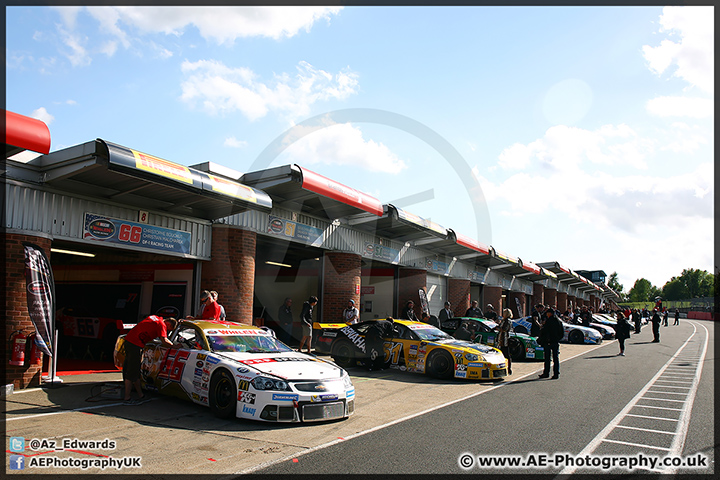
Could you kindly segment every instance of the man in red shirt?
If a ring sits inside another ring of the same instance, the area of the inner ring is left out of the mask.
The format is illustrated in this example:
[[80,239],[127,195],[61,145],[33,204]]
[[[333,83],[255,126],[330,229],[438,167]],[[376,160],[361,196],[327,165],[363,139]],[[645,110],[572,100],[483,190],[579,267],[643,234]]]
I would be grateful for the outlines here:
[[219,321],[221,316],[221,310],[220,306],[214,299],[210,292],[205,290],[201,293],[200,300],[203,306],[199,319],[204,320],[214,320]]
[[[172,342],[168,338],[168,333],[174,329],[177,323],[176,319],[172,318],[164,318],[155,315],[151,315],[140,322],[131,329],[125,337],[125,360],[123,364],[123,376],[125,389],[124,404],[129,405],[136,405],[146,401],[146,397],[143,393],[140,379],[142,350],[146,344],[156,338],[160,338],[162,343],[168,346],[173,346]],[[131,400],[131,394],[133,384],[139,396],[139,400]]]

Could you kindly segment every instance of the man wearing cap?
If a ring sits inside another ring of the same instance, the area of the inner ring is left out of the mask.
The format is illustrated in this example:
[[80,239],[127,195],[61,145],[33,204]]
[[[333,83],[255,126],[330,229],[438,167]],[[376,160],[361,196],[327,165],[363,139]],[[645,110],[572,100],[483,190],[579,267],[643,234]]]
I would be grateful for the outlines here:
[[492,304],[488,304],[486,309],[485,318],[489,320],[496,321],[498,317],[498,316],[493,307]]
[[350,299],[348,302],[348,306],[343,310],[342,317],[344,322],[349,325],[357,323],[359,318],[359,312],[355,305],[354,300]]
[[214,299],[211,293],[207,290],[203,290],[200,296],[200,301],[203,306],[200,315],[199,319],[204,320],[213,320],[217,321],[220,320],[221,312],[220,306]]

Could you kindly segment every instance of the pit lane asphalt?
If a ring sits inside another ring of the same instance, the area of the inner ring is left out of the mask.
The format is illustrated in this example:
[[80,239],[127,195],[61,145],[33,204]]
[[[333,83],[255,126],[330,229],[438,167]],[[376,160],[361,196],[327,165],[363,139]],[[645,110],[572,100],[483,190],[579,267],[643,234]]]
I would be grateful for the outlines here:
[[[279,425],[234,419],[222,420],[213,417],[208,409],[172,397],[153,396],[153,400],[140,406],[123,406],[120,400],[90,397],[102,385],[121,381],[120,373],[64,377],[65,384],[15,393],[5,399],[6,457],[11,457],[9,438],[42,439],[115,440],[115,450],[25,451],[26,463],[33,456],[53,456],[61,458],[141,457],[141,469],[107,470],[103,473],[150,474],[162,479],[163,474],[219,474],[231,477],[239,473],[286,474],[315,473],[463,473],[456,461],[465,450],[477,454],[581,451],[656,372],[689,335],[693,327],[684,320],[679,327],[662,327],[662,344],[652,344],[649,326],[627,341],[627,357],[615,357],[618,349],[616,341],[605,341],[600,345],[561,345],[561,379],[536,381],[542,362],[514,362],[512,376],[501,382],[444,381],[393,370],[369,372],[357,367],[349,370],[356,388],[356,412],[349,420],[303,425]],[[713,373],[711,365],[704,371],[690,426],[686,451],[700,451],[714,445]],[[5,463],[7,473],[100,473],[101,469],[33,468],[11,472]],[[712,322],[703,322],[712,332]]]

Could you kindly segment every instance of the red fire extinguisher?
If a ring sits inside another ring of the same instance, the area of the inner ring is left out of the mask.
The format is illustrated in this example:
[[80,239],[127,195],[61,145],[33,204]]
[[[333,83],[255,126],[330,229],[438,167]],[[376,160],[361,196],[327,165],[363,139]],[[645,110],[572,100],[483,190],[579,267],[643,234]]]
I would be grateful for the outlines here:
[[12,348],[12,352],[11,356],[10,365],[23,366],[25,361],[25,351],[27,338],[23,331],[15,331],[11,336],[10,341]]
[[42,351],[38,347],[36,341],[35,342],[37,333],[33,333],[28,336],[27,340],[30,344],[30,351],[28,357],[30,364],[38,365],[42,365]]

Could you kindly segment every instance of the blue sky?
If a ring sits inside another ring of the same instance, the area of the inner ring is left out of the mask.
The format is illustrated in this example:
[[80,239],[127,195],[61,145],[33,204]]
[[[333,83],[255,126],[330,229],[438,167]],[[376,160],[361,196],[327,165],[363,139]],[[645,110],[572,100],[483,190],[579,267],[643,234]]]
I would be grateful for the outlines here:
[[[713,270],[714,194],[714,31],[712,7],[556,7],[116,7],[6,7],[6,108],[45,121],[50,129],[54,150],[101,138],[186,165],[212,161],[242,172],[259,169],[258,155],[277,138],[295,138],[271,165],[296,163],[480,241],[529,262],[557,261],[574,270],[597,269],[617,273],[626,291],[642,276],[659,287],[686,268]],[[450,159],[428,132],[438,135],[458,156]],[[314,132],[304,135],[310,119],[317,119]]]

